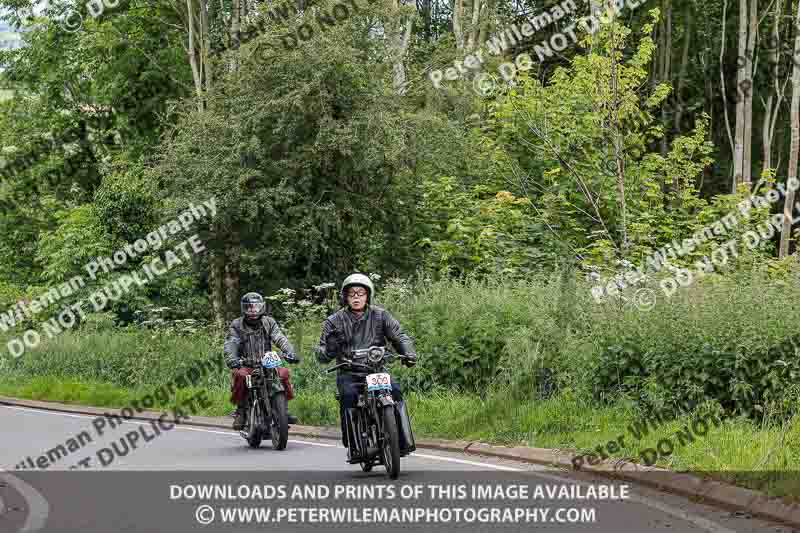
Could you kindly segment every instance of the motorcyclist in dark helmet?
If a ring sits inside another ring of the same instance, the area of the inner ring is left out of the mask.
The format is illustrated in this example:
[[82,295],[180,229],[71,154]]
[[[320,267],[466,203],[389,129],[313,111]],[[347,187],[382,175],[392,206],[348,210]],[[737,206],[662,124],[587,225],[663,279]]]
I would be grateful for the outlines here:
[[[274,345],[279,348],[287,362],[295,364],[300,362],[291,343],[283,333],[275,320],[265,314],[266,304],[263,297],[259,293],[251,292],[244,295],[241,300],[241,308],[242,316],[232,321],[224,344],[224,352],[226,364],[232,371],[231,402],[237,406],[236,417],[233,424],[233,430],[240,430],[244,427],[247,409],[247,397],[246,378],[254,369],[259,367],[264,354],[272,350]],[[288,368],[278,366],[277,371],[285,389],[287,401],[295,398]],[[297,418],[288,414],[289,424],[297,424]]]

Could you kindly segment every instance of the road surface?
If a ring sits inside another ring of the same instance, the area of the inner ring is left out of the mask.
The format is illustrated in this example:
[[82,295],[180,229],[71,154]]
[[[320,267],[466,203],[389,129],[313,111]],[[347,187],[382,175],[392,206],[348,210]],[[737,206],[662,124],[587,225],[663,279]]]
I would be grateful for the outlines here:
[[[644,532],[791,533],[792,528],[692,502],[680,496],[665,494],[644,487],[509,461],[422,449],[403,460],[400,480],[388,480],[381,465],[364,474],[358,466],[345,464],[345,450],[338,441],[290,438],[286,451],[273,451],[269,439],[258,449],[250,449],[236,431],[183,426],[160,430],[156,422],[126,421],[113,428],[87,416],[0,405],[0,463],[5,471],[0,472],[0,532],[37,531],[49,532],[264,531],[324,531],[345,529],[415,531],[529,531],[533,528],[561,533],[584,531],[640,533]],[[40,460],[47,468],[21,468]]]

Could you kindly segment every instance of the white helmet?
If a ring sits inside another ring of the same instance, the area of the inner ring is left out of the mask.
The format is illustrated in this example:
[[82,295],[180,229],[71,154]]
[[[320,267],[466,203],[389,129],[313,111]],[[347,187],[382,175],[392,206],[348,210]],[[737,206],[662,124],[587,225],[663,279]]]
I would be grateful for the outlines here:
[[355,273],[348,276],[343,282],[340,292],[341,304],[346,306],[346,300],[345,293],[350,286],[362,286],[368,291],[367,296],[367,304],[370,304],[374,293],[374,287],[371,280],[365,274]]

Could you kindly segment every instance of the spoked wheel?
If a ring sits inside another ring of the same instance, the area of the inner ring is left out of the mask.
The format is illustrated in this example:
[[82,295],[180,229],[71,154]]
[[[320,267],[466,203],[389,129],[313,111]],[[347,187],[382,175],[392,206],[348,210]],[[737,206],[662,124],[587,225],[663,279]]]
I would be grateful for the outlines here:
[[288,440],[288,408],[285,393],[279,392],[274,395],[271,400],[272,411],[271,434],[273,449],[278,450],[282,450],[286,448]]
[[388,477],[394,480],[399,477],[400,467],[400,452],[398,428],[396,422],[394,406],[387,406],[383,408],[383,448],[382,446],[383,461]]
[[263,412],[260,401],[256,401],[251,408],[250,419],[248,422],[249,431],[247,441],[251,448],[257,448],[261,445],[262,437]]

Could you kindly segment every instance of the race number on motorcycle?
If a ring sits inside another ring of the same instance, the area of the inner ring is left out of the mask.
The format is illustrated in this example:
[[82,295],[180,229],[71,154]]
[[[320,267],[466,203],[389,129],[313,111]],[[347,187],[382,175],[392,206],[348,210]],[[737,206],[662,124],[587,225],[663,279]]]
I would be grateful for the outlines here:
[[275,352],[267,352],[262,359],[262,366],[269,369],[278,367],[282,364],[280,356]]
[[374,374],[369,374],[366,378],[369,391],[382,390],[391,390],[391,379],[389,373],[378,373]]

